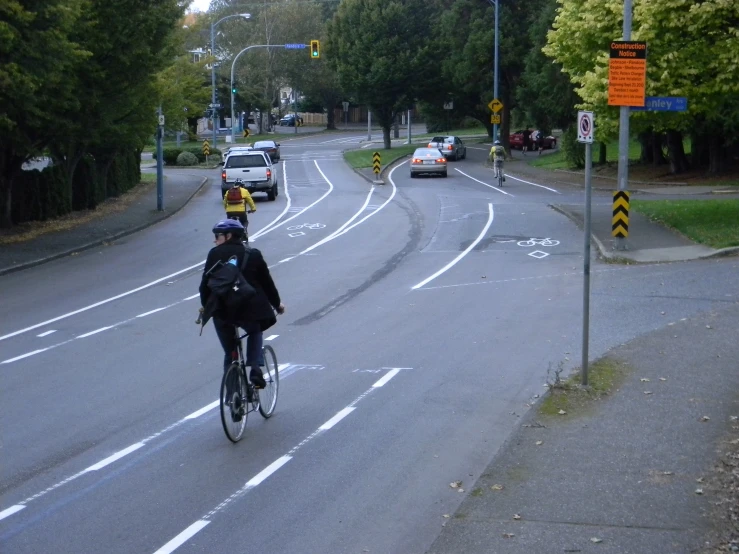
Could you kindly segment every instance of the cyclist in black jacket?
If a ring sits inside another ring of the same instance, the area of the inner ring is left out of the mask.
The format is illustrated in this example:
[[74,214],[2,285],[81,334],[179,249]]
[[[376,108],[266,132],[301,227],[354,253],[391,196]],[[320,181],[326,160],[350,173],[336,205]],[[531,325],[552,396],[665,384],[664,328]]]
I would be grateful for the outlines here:
[[[250,377],[256,388],[265,388],[265,383],[261,368],[264,364],[262,349],[262,333],[276,323],[275,311],[282,314],[285,310],[267,265],[260,251],[247,246],[242,242],[245,232],[243,225],[239,221],[227,219],[218,223],[213,228],[216,246],[211,249],[208,254],[199,290],[205,321],[212,316],[217,335],[224,351],[224,371],[229,367],[236,344],[235,326],[237,325],[248,332],[246,355],[248,364],[251,368]],[[248,256],[242,272],[246,281],[256,289],[256,295],[249,300],[245,308],[239,314],[229,314],[225,307],[219,305],[217,299],[207,285],[207,272],[218,262],[227,263],[232,257],[236,257],[237,267],[241,267],[245,256]]]

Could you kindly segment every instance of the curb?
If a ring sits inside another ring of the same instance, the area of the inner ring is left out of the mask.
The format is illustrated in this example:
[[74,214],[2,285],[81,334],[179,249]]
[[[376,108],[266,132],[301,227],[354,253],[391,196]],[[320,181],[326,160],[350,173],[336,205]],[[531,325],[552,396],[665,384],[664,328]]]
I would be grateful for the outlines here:
[[169,212],[164,212],[162,217],[143,224],[112,235],[109,235],[86,244],[69,249],[46,257],[7,268],[0,269],[0,276],[30,268],[39,265],[79,252],[102,245],[103,243],[113,241],[140,231],[155,224],[167,219],[178,212],[188,204],[191,199],[201,191],[208,179],[207,177],[203,177],[201,183],[191,195],[177,208]]
[[406,158],[410,157],[411,154],[408,154],[396,159],[392,162],[383,168],[379,175],[379,179],[373,179],[367,176],[360,172],[359,168],[352,168],[353,171],[364,179],[371,184],[376,185],[384,185],[387,174],[390,170],[394,168],[396,164]]

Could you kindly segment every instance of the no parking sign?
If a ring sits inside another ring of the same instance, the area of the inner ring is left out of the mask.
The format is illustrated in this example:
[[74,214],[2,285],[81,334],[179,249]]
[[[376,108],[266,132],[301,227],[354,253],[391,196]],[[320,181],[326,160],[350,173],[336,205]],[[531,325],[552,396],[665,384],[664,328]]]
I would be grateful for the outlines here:
[[593,143],[594,127],[594,113],[587,111],[578,111],[577,128],[578,136],[577,140],[581,143]]

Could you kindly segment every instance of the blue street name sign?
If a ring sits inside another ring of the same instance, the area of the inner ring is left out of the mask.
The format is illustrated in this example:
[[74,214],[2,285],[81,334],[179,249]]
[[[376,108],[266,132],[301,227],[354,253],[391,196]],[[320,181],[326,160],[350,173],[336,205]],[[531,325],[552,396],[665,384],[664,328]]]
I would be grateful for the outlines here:
[[687,97],[645,97],[645,107],[631,107],[631,111],[687,111]]
[[308,46],[304,44],[290,43],[292,44],[286,44],[283,46],[287,49],[304,49]]

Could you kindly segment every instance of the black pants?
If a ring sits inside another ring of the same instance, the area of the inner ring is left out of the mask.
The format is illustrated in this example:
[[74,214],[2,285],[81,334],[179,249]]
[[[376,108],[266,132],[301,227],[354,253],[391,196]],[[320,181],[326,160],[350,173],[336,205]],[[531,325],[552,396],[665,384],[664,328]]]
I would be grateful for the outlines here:
[[[262,349],[262,337],[261,324],[258,322],[241,325],[249,334],[247,338],[246,361],[248,366],[252,368],[257,368],[261,365],[264,365]],[[225,372],[233,361],[233,353],[236,349],[236,344],[235,327],[217,317],[213,317],[213,322],[218,338],[224,351],[224,370]]]
[[237,219],[241,222],[244,227],[245,234],[248,226],[248,222],[246,212],[227,212],[226,214],[228,219]]

